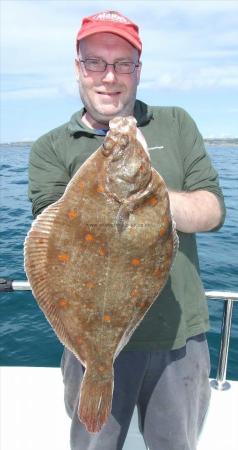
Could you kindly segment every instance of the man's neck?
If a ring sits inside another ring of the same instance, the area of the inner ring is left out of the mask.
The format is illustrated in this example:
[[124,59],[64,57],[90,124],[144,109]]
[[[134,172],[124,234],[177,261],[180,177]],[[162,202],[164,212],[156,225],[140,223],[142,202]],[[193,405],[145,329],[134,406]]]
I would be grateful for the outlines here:
[[106,129],[109,127],[109,123],[103,122],[98,122],[91,117],[88,113],[87,110],[84,115],[82,117],[82,122],[88,127],[92,129]]

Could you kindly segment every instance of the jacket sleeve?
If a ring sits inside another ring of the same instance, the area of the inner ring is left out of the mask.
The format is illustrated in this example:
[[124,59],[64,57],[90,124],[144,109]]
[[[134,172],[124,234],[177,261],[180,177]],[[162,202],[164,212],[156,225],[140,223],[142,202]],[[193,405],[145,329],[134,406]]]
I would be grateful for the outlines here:
[[223,194],[220,186],[218,174],[213,166],[210,158],[205,148],[203,139],[194,121],[186,111],[180,109],[179,127],[181,152],[183,153],[184,162],[184,183],[183,190],[186,191],[205,190],[214,193],[217,197],[219,201],[222,213],[222,217],[220,223],[213,231],[219,229],[223,224],[225,219],[226,211]]
[[28,192],[29,198],[32,203],[32,211],[34,219],[45,208],[59,199],[62,195],[70,179],[69,175],[55,148],[55,142],[50,134],[46,134],[37,140],[33,145],[30,153],[29,164],[29,179]]

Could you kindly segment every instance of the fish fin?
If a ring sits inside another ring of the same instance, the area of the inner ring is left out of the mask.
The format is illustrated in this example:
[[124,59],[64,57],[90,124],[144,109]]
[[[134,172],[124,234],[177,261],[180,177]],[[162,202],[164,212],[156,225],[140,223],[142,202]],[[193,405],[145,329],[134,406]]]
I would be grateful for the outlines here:
[[32,291],[35,297],[40,298],[43,290],[42,286],[47,284],[47,270],[46,266],[48,247],[48,242],[52,226],[60,206],[59,201],[49,206],[34,220],[30,229],[25,239],[24,246],[24,268],[32,288]]
[[112,397],[113,389],[113,373],[111,377],[104,379],[103,378],[99,380],[94,378],[95,377],[90,376],[90,371],[88,374],[88,369],[86,369],[83,379],[80,392],[80,398],[78,410],[78,416],[80,420],[86,427],[88,431],[94,433],[100,431],[100,430],[107,420],[111,410]]
[[30,229],[25,239],[24,246],[24,267],[32,288],[33,292],[36,297],[41,291],[41,285],[38,281],[39,271],[41,274],[41,280],[46,281],[47,274],[46,265],[46,260],[48,248],[48,243],[50,232],[59,208],[58,202],[49,206],[34,220]]
[[56,333],[60,341],[72,351],[73,351],[73,345],[71,344],[71,340],[59,316],[56,306],[52,304],[50,288],[52,280],[49,280],[47,268],[47,262],[48,242],[50,235],[50,231],[60,207],[61,200],[59,200],[46,208],[33,222],[24,242],[24,268],[31,286],[32,292],[44,314]]

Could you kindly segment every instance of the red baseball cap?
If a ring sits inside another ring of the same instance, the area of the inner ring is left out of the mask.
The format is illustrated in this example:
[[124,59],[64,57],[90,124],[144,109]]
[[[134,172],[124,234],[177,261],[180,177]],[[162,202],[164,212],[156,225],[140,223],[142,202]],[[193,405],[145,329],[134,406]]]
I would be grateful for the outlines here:
[[77,43],[76,41],[77,50],[78,52],[78,42],[84,38],[91,35],[102,32],[108,32],[116,34],[127,40],[129,42],[136,48],[137,48],[140,55],[142,50],[142,43],[139,36],[139,30],[138,26],[126,17],[116,11],[112,11],[108,10],[110,11],[101,12],[85,18],[82,21],[81,27],[77,35]]

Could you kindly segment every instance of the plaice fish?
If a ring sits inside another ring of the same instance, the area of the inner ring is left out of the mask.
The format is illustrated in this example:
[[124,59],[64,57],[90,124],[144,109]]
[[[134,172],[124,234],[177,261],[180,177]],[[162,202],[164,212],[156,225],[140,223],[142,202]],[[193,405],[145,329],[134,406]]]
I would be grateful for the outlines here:
[[113,118],[109,124],[110,128],[102,145],[89,157],[72,178],[63,195],[58,201],[46,208],[34,222],[26,238],[24,248],[25,270],[32,288],[32,292],[59,339],[81,362],[86,368],[81,386],[78,413],[79,418],[85,425],[89,432],[98,432],[105,423],[111,410],[111,405],[113,390],[113,362],[118,354],[126,344],[167,281],[178,243],[177,237],[170,211],[167,188],[162,178],[152,167],[144,138],[137,128],[135,119],[130,116]]

